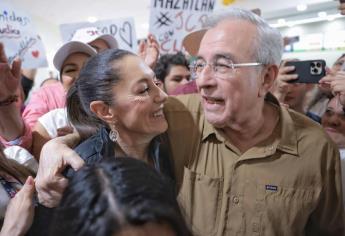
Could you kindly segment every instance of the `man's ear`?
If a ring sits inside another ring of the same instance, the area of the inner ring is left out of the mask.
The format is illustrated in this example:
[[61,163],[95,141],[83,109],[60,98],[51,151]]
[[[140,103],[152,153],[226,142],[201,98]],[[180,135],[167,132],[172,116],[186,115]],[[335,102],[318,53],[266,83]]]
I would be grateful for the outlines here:
[[109,124],[114,122],[114,119],[115,115],[113,110],[110,106],[106,104],[102,101],[92,101],[90,104],[90,110],[94,113],[95,113],[97,117]]
[[268,65],[262,70],[261,79],[261,86],[259,90],[259,97],[264,97],[268,91],[270,91],[278,74],[279,69],[277,65]]

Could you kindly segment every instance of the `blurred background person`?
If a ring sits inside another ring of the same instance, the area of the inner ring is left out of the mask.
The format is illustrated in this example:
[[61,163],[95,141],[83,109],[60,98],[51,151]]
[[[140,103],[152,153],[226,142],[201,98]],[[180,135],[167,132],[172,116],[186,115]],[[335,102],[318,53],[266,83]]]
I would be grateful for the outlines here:
[[278,75],[275,81],[274,86],[272,90],[273,94],[275,95],[279,102],[300,113],[306,115],[320,124],[321,118],[318,116],[306,110],[308,99],[308,95],[313,88],[314,88],[314,84],[300,83],[290,83],[298,78],[298,74],[294,74],[290,73],[295,70],[295,66],[288,66],[285,64],[289,61],[295,61],[298,59],[292,59],[288,60],[284,60],[280,65]]
[[161,81],[160,86],[167,94],[172,94],[177,87],[188,83],[190,79],[190,74],[188,61],[182,52],[178,52],[177,54],[166,54],[160,57],[154,70],[157,79]]

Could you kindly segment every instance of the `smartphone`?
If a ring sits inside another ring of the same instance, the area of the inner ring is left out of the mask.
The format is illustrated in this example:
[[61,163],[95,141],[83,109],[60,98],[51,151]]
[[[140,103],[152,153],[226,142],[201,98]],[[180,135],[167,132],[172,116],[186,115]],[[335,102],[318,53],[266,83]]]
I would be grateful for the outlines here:
[[291,83],[318,83],[320,79],[324,77],[326,74],[325,65],[326,67],[326,61],[320,59],[318,60],[294,61],[290,61],[285,64],[287,66],[294,66],[295,70],[288,73],[291,74],[296,74],[298,75],[298,79],[290,81],[288,82]]

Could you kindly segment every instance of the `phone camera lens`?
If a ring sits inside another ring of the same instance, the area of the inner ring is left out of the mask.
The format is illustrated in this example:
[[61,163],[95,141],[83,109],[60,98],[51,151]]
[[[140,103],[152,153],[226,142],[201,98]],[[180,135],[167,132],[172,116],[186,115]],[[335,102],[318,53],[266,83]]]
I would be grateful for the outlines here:
[[321,62],[320,64],[319,62],[315,65],[320,68],[321,66]]
[[313,63],[315,62],[311,63],[311,68],[315,68],[315,63]]
[[318,69],[317,68],[313,68],[315,69],[312,69],[313,73],[317,74],[318,73]]

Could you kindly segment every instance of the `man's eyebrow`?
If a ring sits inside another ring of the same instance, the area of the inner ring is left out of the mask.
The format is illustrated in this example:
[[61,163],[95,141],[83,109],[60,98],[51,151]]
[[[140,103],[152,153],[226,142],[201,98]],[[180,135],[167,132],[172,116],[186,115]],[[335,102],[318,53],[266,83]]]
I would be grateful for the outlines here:
[[233,54],[229,53],[218,53],[220,54],[215,54],[215,57],[214,55],[213,60],[223,59],[232,60],[230,61],[235,61],[235,58]]
[[[213,61],[215,61],[219,59],[225,59],[233,61],[236,61],[234,55],[230,53],[217,53],[219,54],[215,54],[212,58]],[[197,55],[196,60],[205,60],[204,57],[200,56],[198,56]]]

